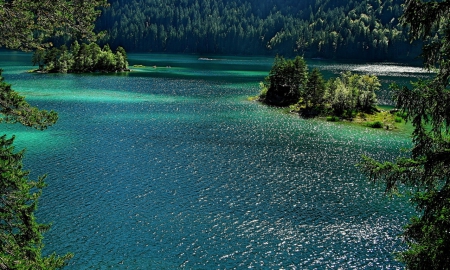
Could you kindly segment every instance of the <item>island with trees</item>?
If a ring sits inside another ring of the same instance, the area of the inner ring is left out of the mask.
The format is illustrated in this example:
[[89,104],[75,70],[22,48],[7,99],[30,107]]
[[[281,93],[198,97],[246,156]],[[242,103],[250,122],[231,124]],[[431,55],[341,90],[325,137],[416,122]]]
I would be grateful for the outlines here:
[[[325,81],[320,71],[316,68],[311,71],[308,70],[307,64],[303,57],[298,56],[293,59],[286,59],[281,56],[276,56],[274,63],[269,73],[264,82],[260,83],[261,92],[258,98],[259,101],[272,106],[285,107],[289,107],[292,112],[296,112],[305,117],[314,117],[319,116],[326,117],[328,121],[337,121],[341,119],[350,120],[357,119],[369,127],[391,129],[395,127],[395,123],[401,123],[402,119],[398,112],[392,111],[392,113],[381,112],[377,107],[377,103],[376,92],[380,89],[381,85],[379,80],[376,76],[367,74],[361,75],[348,72],[342,73],[339,77],[330,79]],[[384,120],[369,121],[378,118],[374,115],[382,113]]]
[[120,72],[129,71],[128,66],[127,55],[123,47],[119,46],[114,53],[108,45],[104,45],[102,49],[97,43],[84,44],[84,43],[80,44],[75,40],[69,48],[65,45],[60,46],[59,48],[53,47],[50,49],[39,48],[35,50],[32,59],[33,65],[38,65],[39,68],[35,71],[41,72],[56,73],[75,73],[98,72]]

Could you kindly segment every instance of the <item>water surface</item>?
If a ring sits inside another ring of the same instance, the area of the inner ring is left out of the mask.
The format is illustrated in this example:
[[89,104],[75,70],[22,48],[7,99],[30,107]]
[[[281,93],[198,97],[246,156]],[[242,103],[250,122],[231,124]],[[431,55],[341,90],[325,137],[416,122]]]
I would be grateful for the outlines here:
[[[269,58],[215,57],[210,56],[133,54],[129,56],[130,64],[146,65],[127,74],[30,74],[30,55],[13,52],[0,52],[0,59],[5,78],[34,105],[59,112],[60,120],[56,125],[43,132],[35,131],[16,125],[1,125],[1,132],[16,135],[16,146],[27,148],[25,164],[34,176],[48,173],[47,186],[41,198],[38,213],[39,221],[53,223],[51,230],[45,234],[46,252],[73,252],[75,256],[66,269],[241,269],[245,268],[288,269],[324,268],[387,269],[403,268],[394,258],[393,253],[404,248],[398,236],[412,211],[404,198],[389,199],[383,196],[383,187],[371,184],[360,174],[355,166],[363,153],[382,160],[392,160],[401,154],[400,149],[411,145],[408,135],[304,119],[281,113],[279,109],[267,107],[246,98],[258,94],[258,84],[267,74],[273,60]],[[369,64],[348,64],[308,59],[309,66],[322,68],[326,77],[337,76],[341,71],[368,72],[382,76],[383,82],[409,80],[414,77],[427,75],[422,70],[393,63]]]

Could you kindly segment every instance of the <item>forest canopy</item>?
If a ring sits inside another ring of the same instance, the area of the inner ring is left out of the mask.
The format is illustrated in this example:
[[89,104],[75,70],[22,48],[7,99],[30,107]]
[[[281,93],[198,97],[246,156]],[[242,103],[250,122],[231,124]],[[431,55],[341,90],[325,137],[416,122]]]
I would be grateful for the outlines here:
[[112,0],[97,22],[97,29],[108,32],[102,41],[114,47],[123,46],[127,51],[240,54],[278,54],[288,56],[301,55],[305,57],[342,58],[357,58],[369,60],[375,60],[415,58],[420,53],[420,47],[409,43],[406,30],[399,23],[398,19],[402,13],[401,0],[389,0],[385,1],[373,0],[360,1],[314,0],[295,1],[291,0],[202,0]]

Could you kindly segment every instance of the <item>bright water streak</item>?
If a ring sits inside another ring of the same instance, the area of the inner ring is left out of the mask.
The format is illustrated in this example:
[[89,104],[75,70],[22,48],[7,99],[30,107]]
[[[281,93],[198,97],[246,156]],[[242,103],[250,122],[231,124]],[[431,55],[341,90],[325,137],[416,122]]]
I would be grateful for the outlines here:
[[[256,103],[247,101],[246,97],[258,94],[258,84],[270,68],[272,60],[265,58],[219,58],[209,61],[192,56],[152,55],[131,55],[130,63],[147,65],[127,75],[47,75],[26,73],[30,56],[18,53],[2,53],[0,58],[6,79],[32,103],[42,108],[57,110],[61,118],[56,125],[43,132],[34,131],[18,126],[1,125],[4,133],[17,135],[17,148],[28,147],[25,164],[34,176],[48,173],[47,186],[40,201],[38,215],[40,222],[52,222],[52,229],[45,234],[46,252],[76,253],[66,269],[214,269],[269,268],[274,269],[349,268],[362,269],[381,268],[390,269],[403,267],[393,259],[392,253],[403,249],[401,241],[397,236],[410,215],[405,199],[389,200],[383,196],[383,187],[369,184],[355,166],[363,153],[384,160],[393,160],[400,152],[400,148],[410,146],[409,138],[403,135],[312,120],[305,120]],[[328,68],[329,76],[355,67],[333,63]],[[312,61],[312,65],[320,65],[326,69],[326,63]],[[375,65],[374,72],[380,72],[384,65]]]

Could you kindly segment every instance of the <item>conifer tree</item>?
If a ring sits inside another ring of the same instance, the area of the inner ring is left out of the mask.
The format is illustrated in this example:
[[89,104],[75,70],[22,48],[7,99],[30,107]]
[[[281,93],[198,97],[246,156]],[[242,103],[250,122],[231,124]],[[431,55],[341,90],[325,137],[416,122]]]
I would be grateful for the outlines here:
[[0,201],[0,269],[56,269],[64,266],[66,260],[70,259],[74,255],[68,254],[62,257],[57,256],[54,254],[46,257],[42,256],[42,232],[48,229],[48,225],[41,224],[37,222],[33,212],[37,209],[37,203],[43,187],[45,186],[44,182],[45,176],[41,177],[34,181],[28,179],[29,172],[23,170],[22,165],[23,151],[15,153],[13,143],[14,137],[7,139],[5,134],[0,137],[0,188],[1,192]]
[[307,67],[303,57],[298,56],[293,60],[285,58],[281,56],[277,56],[272,67],[268,77],[266,78],[267,90],[265,101],[268,104],[278,106],[286,106],[297,103],[303,92],[307,82]]
[[325,91],[326,89],[325,82],[323,79],[322,75],[318,69],[314,68],[310,74],[309,74],[307,82],[303,96],[304,96],[304,102],[306,106],[306,108],[308,108],[315,105],[321,105],[323,102]]
[[410,157],[399,158],[396,162],[379,162],[365,156],[360,168],[374,181],[380,181],[385,183],[387,192],[397,192],[399,187],[405,185],[411,187],[414,193],[410,201],[417,207],[417,216],[413,217],[406,226],[403,236],[408,246],[407,250],[398,255],[408,269],[448,269],[450,265],[450,151],[450,91],[449,87],[450,69],[450,1],[433,1],[405,0],[405,9],[402,18],[404,24],[409,25],[411,39],[421,39],[424,43],[422,56],[426,68],[436,70],[436,76],[430,80],[416,82],[411,88],[395,86],[395,98],[397,105],[406,115],[406,119],[412,122],[414,129],[412,136],[413,146],[410,152]]
[[[42,256],[42,234],[49,226],[37,223],[34,213],[41,191],[44,186],[44,176],[35,181],[28,180],[28,172],[23,170],[22,165],[23,152],[14,152],[13,142],[14,137],[7,139],[5,134],[0,139],[0,269],[60,269],[72,255],[68,254],[61,257],[54,255]],[[90,1],[78,0],[35,1],[30,0],[0,0],[0,47],[5,47],[13,49],[30,50],[49,47],[53,45],[46,38],[67,35],[76,38],[93,39],[97,36],[93,31],[93,23],[99,14],[98,6],[106,4],[106,0],[94,0]],[[57,115],[54,111],[49,112],[35,108],[28,103],[4,81],[0,71],[0,122],[16,123],[42,130],[54,124],[57,119]],[[40,56],[32,60],[40,64],[45,60]],[[54,51],[56,56],[60,51]]]

